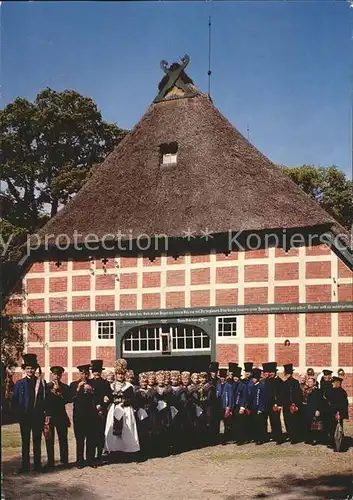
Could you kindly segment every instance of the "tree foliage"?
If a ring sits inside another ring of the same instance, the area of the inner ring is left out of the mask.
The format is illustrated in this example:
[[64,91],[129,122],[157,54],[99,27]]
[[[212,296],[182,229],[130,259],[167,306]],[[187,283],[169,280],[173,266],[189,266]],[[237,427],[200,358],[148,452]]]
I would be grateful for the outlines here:
[[12,321],[10,317],[4,315],[2,318],[1,350],[1,360],[5,365],[6,367],[10,367],[17,366],[20,357],[24,350],[25,346],[25,342],[23,334],[22,325],[16,323]]
[[282,167],[285,173],[309,195],[316,201],[331,215],[341,224],[347,229],[351,229],[353,222],[353,182],[346,177],[345,173],[340,170],[335,166],[325,167],[317,167],[313,165],[304,165],[296,167]]
[[[93,100],[82,96],[74,90],[66,90],[60,93],[48,88],[40,92],[33,103],[23,98],[17,98],[0,111],[0,127],[2,178],[2,192],[0,198],[1,217],[0,222],[0,250],[1,254],[2,310],[6,301],[7,293],[18,272],[16,261],[22,256],[19,248],[28,234],[37,230],[51,217],[55,215],[62,204],[66,203],[81,187],[96,165],[101,163],[127,133],[116,125],[105,122]],[[2,317],[1,357],[7,366],[13,365],[24,348],[23,330],[6,316]]]
[[13,218],[17,219],[17,226],[33,232],[49,218],[56,214],[61,204],[65,204],[71,196],[77,192],[85,181],[92,167],[102,162],[107,155],[127,133],[116,125],[103,121],[101,114],[93,100],[82,96],[74,90],[66,90],[61,93],[48,88],[39,93],[33,103],[23,98],[17,98],[0,112],[0,126],[3,172],[3,179],[7,185],[6,194],[13,204]]

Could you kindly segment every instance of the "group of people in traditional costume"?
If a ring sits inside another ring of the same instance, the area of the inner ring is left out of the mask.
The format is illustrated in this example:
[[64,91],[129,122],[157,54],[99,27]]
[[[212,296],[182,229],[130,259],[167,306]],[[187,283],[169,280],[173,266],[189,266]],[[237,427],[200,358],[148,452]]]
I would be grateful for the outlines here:
[[[313,444],[320,442],[332,446],[336,424],[348,418],[348,397],[342,386],[344,373],[334,377],[331,370],[324,370],[319,384],[312,369],[308,369],[306,374],[295,378],[293,364],[286,364],[281,378],[278,374],[277,362],[263,363],[261,369],[246,361],[243,369],[236,363],[229,363],[228,369],[220,368],[218,363],[211,363],[207,370],[199,373],[181,372],[175,370],[140,373],[136,384],[135,375],[128,367],[125,359],[117,360],[115,371],[103,374],[103,360],[94,360],[78,367],[79,379],[68,385],[61,381],[64,368],[57,366],[51,367],[52,381],[46,384],[41,374],[35,354],[25,354],[22,368],[26,375],[13,386],[12,407],[17,410],[22,440],[22,473],[30,470],[30,435],[32,431],[35,470],[41,470],[41,436],[45,435],[48,460],[45,470],[54,467],[54,435],[56,430],[60,449],[60,461],[64,466],[69,464],[68,441],[68,429],[71,425],[66,409],[67,403],[73,403],[73,428],[76,441],[76,466],[81,468],[87,465],[95,468],[105,462],[113,462],[127,456],[140,460],[153,456],[162,456],[212,444],[234,442],[238,445],[252,442],[261,445],[271,440],[281,445],[287,438],[293,444],[303,441]],[[282,432],[281,411],[283,415],[287,436]],[[224,433],[219,432],[223,421]]]

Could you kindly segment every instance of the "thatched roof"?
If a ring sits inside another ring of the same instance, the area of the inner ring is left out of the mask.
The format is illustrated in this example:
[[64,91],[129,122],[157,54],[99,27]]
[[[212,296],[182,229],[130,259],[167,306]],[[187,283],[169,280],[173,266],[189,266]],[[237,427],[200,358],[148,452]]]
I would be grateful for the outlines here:
[[[242,230],[260,230],[284,228],[301,228],[335,223],[333,219],[275,165],[252,145],[214,106],[208,96],[197,91],[194,96],[182,98],[179,90],[171,97],[151,105],[136,126],[98,168],[75,197],[42,229],[41,233],[58,235],[64,233],[71,237],[75,230],[84,236],[91,233],[95,234],[100,238],[109,233],[121,232],[136,237],[142,233],[151,236],[162,234],[173,237],[183,236],[188,229],[198,234],[203,230],[219,233]],[[177,165],[161,166],[161,145],[177,142]]]

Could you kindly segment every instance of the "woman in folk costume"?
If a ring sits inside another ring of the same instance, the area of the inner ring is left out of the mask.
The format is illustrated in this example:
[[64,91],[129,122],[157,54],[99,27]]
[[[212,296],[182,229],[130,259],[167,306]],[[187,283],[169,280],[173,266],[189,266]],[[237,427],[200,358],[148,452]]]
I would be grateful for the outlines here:
[[108,371],[106,374],[105,379],[106,379],[108,383],[109,381],[110,387],[115,381],[115,375],[113,371]]
[[201,421],[201,439],[204,443],[214,441],[217,436],[215,434],[215,426],[214,424],[216,416],[217,406],[217,401],[216,388],[213,383],[209,379],[209,374],[206,372],[201,372],[199,375],[200,384],[198,389],[199,403],[202,410],[202,413],[200,417]]
[[153,404],[155,389],[148,387],[148,378],[146,373],[140,373],[139,378],[139,387],[136,388],[135,395],[136,419],[142,458],[147,458],[151,447],[151,431],[154,425],[155,413],[155,409],[153,408]]
[[110,453],[115,452],[121,452],[134,453],[140,450],[139,440],[133,406],[134,396],[134,392],[132,384],[125,381],[125,376],[127,365],[126,360],[120,359],[116,361],[116,381],[112,383],[113,401],[109,408],[107,416],[105,432],[105,450]]
[[181,402],[183,406],[183,428],[185,444],[185,447],[189,449],[193,446],[193,440],[195,439],[196,417],[196,400],[193,398],[191,390],[191,375],[189,371],[185,371],[181,373],[181,382],[184,389],[181,395]]
[[148,371],[150,372],[146,372],[146,374],[148,382],[148,387],[151,388],[155,388],[156,384],[156,375],[154,371]]
[[201,430],[202,426],[202,409],[200,405],[198,392],[199,388],[199,373],[193,372],[190,378],[190,383],[187,388],[188,392],[188,397],[191,413],[193,420],[192,425],[193,429],[191,442],[191,446],[196,446],[198,443]]
[[160,455],[164,455],[169,452],[170,444],[170,437],[172,418],[171,408],[172,390],[170,386],[166,385],[166,380],[167,378],[164,371],[158,371],[156,374],[156,378],[157,384],[155,388],[154,396],[155,424],[152,430],[153,436],[156,441],[154,447],[159,448]]
[[134,388],[135,389],[139,386],[135,385],[135,375],[133,370],[127,370],[125,376],[125,381],[132,384]]
[[184,445],[184,440],[185,436],[184,431],[184,408],[183,395],[188,390],[181,383],[181,375],[179,371],[173,370],[171,373],[171,388],[172,392],[171,397],[171,411],[172,415],[171,434],[172,447],[174,452],[181,451]]

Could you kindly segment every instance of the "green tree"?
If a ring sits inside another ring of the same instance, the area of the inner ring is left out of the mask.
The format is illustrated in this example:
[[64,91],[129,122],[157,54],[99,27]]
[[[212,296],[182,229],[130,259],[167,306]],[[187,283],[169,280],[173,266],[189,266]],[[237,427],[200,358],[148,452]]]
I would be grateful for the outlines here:
[[25,342],[23,332],[22,325],[14,323],[9,316],[3,316],[2,319],[1,350],[1,361],[4,363],[6,367],[10,367],[17,366],[18,361],[24,350],[25,346]]
[[73,90],[66,90],[61,93],[48,88],[38,94],[34,103],[22,98],[17,98],[0,111],[0,131],[3,171],[3,180],[6,186],[6,194],[12,203],[13,210],[11,223],[32,232],[45,223],[48,218],[56,214],[61,204],[65,204],[72,195],[78,191],[89,175],[92,168],[102,162],[127,133],[116,125],[103,121],[101,114],[93,100],[80,94]]
[[315,200],[331,215],[341,224],[347,229],[351,229],[353,222],[353,182],[346,177],[345,173],[340,170],[335,166],[325,167],[317,167],[313,165],[304,165],[296,167],[282,167],[283,171],[308,194]]
[[[39,93],[33,103],[23,98],[17,98],[0,111],[0,131],[3,192],[0,197],[0,226],[1,236],[0,240],[1,308],[3,312],[7,299],[19,275],[20,268],[15,264],[21,257],[20,246],[28,233],[36,230],[44,224],[48,219],[56,214],[61,204],[65,204],[81,187],[97,164],[101,163],[127,133],[116,125],[105,122],[93,100],[72,90],[60,92],[47,88]],[[5,315],[2,317],[1,358],[9,366],[13,365],[24,349],[24,340],[21,328]]]

